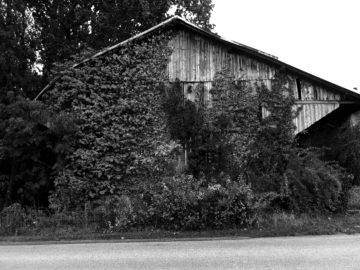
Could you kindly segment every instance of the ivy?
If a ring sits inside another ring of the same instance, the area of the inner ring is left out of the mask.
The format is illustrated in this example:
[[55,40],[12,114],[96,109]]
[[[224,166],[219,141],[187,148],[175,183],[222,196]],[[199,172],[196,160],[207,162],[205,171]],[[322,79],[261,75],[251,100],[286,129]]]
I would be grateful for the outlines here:
[[61,78],[46,98],[48,103],[52,104],[57,111],[65,111],[73,114],[79,120],[79,129],[74,147],[74,151],[67,159],[65,169],[55,178],[55,191],[52,195],[51,200],[53,208],[72,207],[77,207],[79,203],[98,199],[102,196],[114,194],[130,194],[138,189],[151,173],[155,179],[157,174],[162,174],[163,165],[155,162],[159,156],[168,154],[170,150],[166,148],[167,136],[165,129],[161,107],[161,97],[164,87],[166,69],[170,50],[167,46],[169,35],[160,35],[140,42],[129,44],[120,48],[112,53],[93,60],[80,67],[65,69],[60,73]]
[[223,180],[249,184],[257,196],[267,198],[269,206],[297,212],[336,211],[346,208],[346,193],[351,176],[336,164],[323,161],[322,155],[317,149],[301,149],[297,147],[295,139],[295,126],[293,120],[299,112],[295,110],[295,99],[292,92],[288,87],[290,78],[280,71],[274,77],[269,88],[263,83],[251,84],[235,79],[227,68],[216,74],[211,92],[212,98],[212,106],[208,107],[185,100],[182,96],[180,86],[175,84],[171,91],[172,95],[166,98],[165,109],[167,116],[168,125],[172,139],[180,141],[188,152],[189,165],[188,171],[199,180],[206,181],[206,186],[214,183],[225,184]]
[[256,191],[261,192],[269,191],[280,192],[280,188],[284,180],[283,175],[287,167],[290,153],[295,149],[294,138],[295,127],[293,120],[296,116],[298,112],[294,111],[295,99],[289,87],[287,87],[289,79],[285,74],[278,72],[272,81],[271,90],[263,84],[257,84],[256,89],[259,109],[261,110],[261,119],[257,130],[254,135],[253,142],[249,150],[251,153],[248,158],[246,167],[248,179]]

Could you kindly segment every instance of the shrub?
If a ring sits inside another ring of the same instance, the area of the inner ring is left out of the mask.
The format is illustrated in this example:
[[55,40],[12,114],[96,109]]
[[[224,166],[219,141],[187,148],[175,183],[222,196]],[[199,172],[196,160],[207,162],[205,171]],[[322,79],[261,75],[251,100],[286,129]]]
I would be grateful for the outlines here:
[[15,203],[19,203],[24,206],[35,206],[48,207],[48,195],[53,186],[53,180],[52,175],[61,165],[63,158],[70,150],[70,142],[74,133],[76,133],[76,127],[71,115],[62,113],[55,114],[51,109],[40,102],[27,100],[21,97],[16,97],[12,103],[8,104],[0,104],[0,209]]
[[349,208],[356,209],[360,209],[360,186],[354,186],[356,187],[352,187],[349,191],[349,200],[348,204]]
[[193,229],[215,228],[218,229],[228,227],[239,226],[243,227],[248,225],[252,222],[253,214],[253,195],[251,189],[246,185],[228,180],[223,184],[206,184],[205,179],[197,180],[189,175],[182,175],[165,179],[143,195],[144,199],[144,205],[147,210],[146,223],[151,226],[159,228],[180,230]]
[[111,195],[94,202],[93,215],[93,221],[97,224],[99,229],[104,229],[111,232],[115,231],[119,231],[127,229],[131,226],[135,219],[135,214],[133,208],[132,203],[129,197],[124,195],[120,196],[118,195]]
[[360,124],[356,124],[355,126],[348,126],[349,123],[347,123],[337,129],[337,134],[334,139],[334,140],[329,142],[331,146],[327,151],[330,158],[337,160],[341,166],[345,167],[350,172],[354,175],[353,185],[360,185],[360,168],[359,164],[360,160]]
[[23,228],[25,225],[26,218],[26,214],[24,209],[19,203],[15,203],[3,209],[0,214],[0,233],[3,234],[17,234],[19,230]]
[[282,191],[283,202],[285,202],[290,210],[298,212],[317,212],[328,211],[332,212],[345,210],[347,205],[348,191],[352,179],[352,175],[347,173],[339,165],[321,160],[319,156],[319,152],[309,149],[298,149],[289,156],[288,165],[284,175]]

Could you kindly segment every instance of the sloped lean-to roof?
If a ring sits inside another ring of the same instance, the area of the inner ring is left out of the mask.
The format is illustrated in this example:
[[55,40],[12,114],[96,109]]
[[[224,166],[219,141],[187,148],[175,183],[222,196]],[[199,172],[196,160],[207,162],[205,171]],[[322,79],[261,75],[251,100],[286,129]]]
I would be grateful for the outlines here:
[[[296,68],[279,60],[274,56],[240,43],[228,40],[219,36],[219,35],[206,31],[195,25],[178,16],[174,16],[155,26],[126,40],[112,46],[107,47],[94,54],[94,55],[78,63],[73,65],[73,68],[78,67],[89,61],[116,49],[134,40],[142,38],[152,34],[162,29],[169,28],[178,25],[196,32],[201,35],[205,36],[225,44],[235,50],[240,51],[258,59],[264,61],[277,67],[283,67],[288,71],[297,76],[302,77],[319,84],[332,90],[353,98],[360,101],[360,94],[325,80],[306,72]],[[36,101],[38,99],[61,77],[57,76],[44,87],[35,98]]]

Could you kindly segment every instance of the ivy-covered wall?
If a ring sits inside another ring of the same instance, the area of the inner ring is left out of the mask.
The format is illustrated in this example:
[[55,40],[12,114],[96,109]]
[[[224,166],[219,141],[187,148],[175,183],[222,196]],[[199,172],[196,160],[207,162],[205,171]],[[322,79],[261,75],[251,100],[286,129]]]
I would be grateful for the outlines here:
[[167,45],[170,35],[162,34],[137,43],[129,44],[76,68],[64,69],[60,72],[61,77],[56,83],[54,88],[43,99],[57,111],[65,111],[73,114],[77,121],[79,127],[73,153],[68,157],[64,168],[55,178],[55,190],[50,198],[53,208],[70,208],[78,206],[73,203],[81,204],[89,200],[93,200],[103,195],[131,193],[137,187],[136,183],[140,183],[151,178],[146,168],[150,165],[152,174],[161,170],[160,165],[154,161],[156,156],[167,150],[163,146],[167,140],[163,115],[160,100],[166,78],[166,68],[170,51]]
[[[179,83],[169,83],[168,65],[172,51],[168,44],[173,34],[159,34],[152,37],[128,44],[76,67],[64,69],[60,73],[61,77],[45,98],[55,111],[71,113],[77,121],[79,128],[74,140],[73,151],[66,159],[63,168],[55,175],[54,190],[50,197],[50,205],[55,211],[69,210],[113,196],[133,196],[138,205],[144,202],[150,205],[156,196],[162,197],[162,191],[153,195],[146,193],[156,186],[164,187],[166,181],[177,181],[187,178],[186,173],[202,182],[205,187],[210,187],[214,184],[224,186],[232,182],[242,185],[250,184],[253,191],[259,194],[272,193],[278,201],[277,205],[285,205],[292,210],[301,211],[324,209],[334,211],[338,208],[342,182],[346,177],[341,170],[322,162],[315,153],[297,149],[294,144],[294,127],[293,120],[299,113],[293,110],[296,101],[289,86],[289,74],[276,73],[270,90],[264,83],[253,84],[239,82],[227,66],[214,77],[211,90],[212,106],[208,107],[203,102],[204,89],[200,84],[192,91],[199,96],[194,102],[184,100],[183,92]],[[174,172],[173,155],[176,143],[180,143],[189,155],[189,165],[186,172]],[[335,185],[324,188],[331,180]],[[263,110],[269,113],[265,116],[261,114]],[[172,191],[183,193],[184,189]],[[313,163],[304,163],[311,159]]]

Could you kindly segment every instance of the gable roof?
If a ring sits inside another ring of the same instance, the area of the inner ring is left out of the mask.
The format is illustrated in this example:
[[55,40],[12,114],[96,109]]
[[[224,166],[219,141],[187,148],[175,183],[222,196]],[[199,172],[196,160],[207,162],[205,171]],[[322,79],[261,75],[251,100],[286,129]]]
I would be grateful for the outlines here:
[[[320,78],[290,65],[279,60],[277,57],[256,49],[234,41],[228,40],[214,33],[206,31],[178,16],[174,16],[147,30],[119,43],[105,48],[99,51],[90,57],[72,66],[74,68],[78,67],[98,57],[116,49],[134,40],[140,39],[157,32],[166,29],[176,26],[184,27],[184,28],[210,38],[219,42],[227,45],[232,49],[243,53],[268,63],[278,68],[284,68],[289,72],[295,75],[317,83],[322,86],[327,87],[328,89],[354,98],[360,100],[360,94]],[[56,76],[41,90],[34,100],[39,99],[61,76]]]

